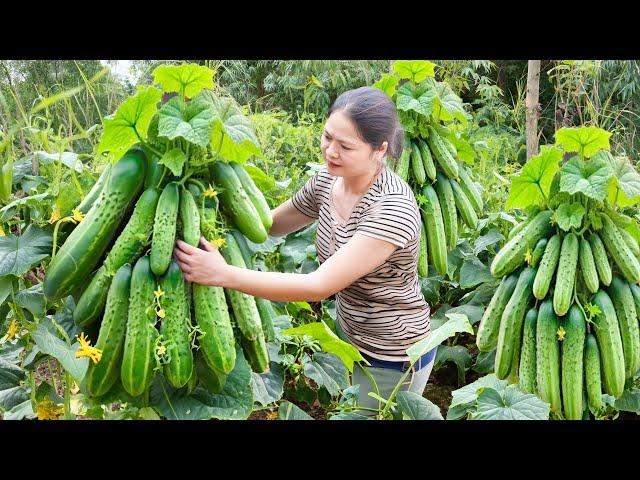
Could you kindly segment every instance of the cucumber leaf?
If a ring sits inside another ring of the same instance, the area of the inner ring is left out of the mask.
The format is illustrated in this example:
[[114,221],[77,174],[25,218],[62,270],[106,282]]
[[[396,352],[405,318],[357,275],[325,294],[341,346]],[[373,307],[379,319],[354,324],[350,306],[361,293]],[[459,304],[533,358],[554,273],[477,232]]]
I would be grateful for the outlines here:
[[447,412],[447,420],[455,420],[464,417],[469,412],[475,409],[479,391],[482,387],[488,387],[497,390],[504,390],[508,384],[508,380],[499,380],[494,373],[481,377],[477,380],[459,389],[452,392],[452,401]]
[[553,219],[561,229],[567,232],[572,229],[570,228],[579,229],[582,223],[582,219],[586,212],[585,208],[578,202],[571,203],[565,202],[559,206],[557,210],[554,212]]
[[475,256],[470,256],[465,259],[460,270],[460,288],[464,289],[468,289],[485,282],[491,282],[493,279],[488,266],[483,263]]
[[253,394],[254,402],[263,407],[269,404],[277,401],[281,399],[283,394],[284,378],[284,370],[283,366],[272,361],[268,372],[260,374],[253,372],[251,374],[251,385]]
[[451,135],[446,138],[456,147],[457,153],[457,158],[465,162],[470,165],[473,165],[476,154],[473,148],[465,139],[459,138],[455,135]]
[[464,125],[466,125],[468,121],[467,114],[464,109],[462,101],[460,97],[454,93],[450,86],[445,82],[435,82],[434,89],[436,96],[433,106],[434,117],[436,121],[441,120],[447,122],[457,119]]
[[461,345],[447,346],[449,345],[439,345],[435,360],[435,366],[442,366],[447,362],[451,361],[457,366],[457,373],[458,385],[464,385],[466,380],[466,372],[470,367],[472,363],[472,359],[468,349]]
[[340,391],[349,387],[349,376],[345,365],[338,356],[332,353],[321,352],[317,352],[311,357],[305,354],[302,364],[304,368],[304,374],[315,381],[319,387],[325,387],[330,394],[335,397],[339,395]]
[[398,89],[396,102],[398,110],[405,111],[413,110],[420,114],[428,117],[432,113],[436,94],[434,87],[434,83],[430,78],[416,85],[410,82],[406,82]]
[[392,96],[396,93],[396,89],[400,79],[396,76],[392,74],[383,74],[381,79],[373,85],[375,87],[384,91],[389,97],[394,97]]
[[315,420],[303,410],[294,404],[288,401],[285,401],[280,404],[278,411],[278,416],[279,420]]
[[[602,155],[597,153],[597,156],[608,160],[610,166],[613,173],[607,188],[607,199],[610,205],[617,205],[623,208],[634,205],[640,202],[640,175],[626,157],[613,157],[608,151]],[[594,156],[591,161],[597,158]]]
[[44,229],[34,225],[29,225],[19,237],[12,234],[0,237],[0,276],[11,274],[17,276],[24,274],[43,259],[49,256],[52,248],[52,234]]
[[541,205],[548,199],[552,180],[555,174],[559,169],[559,162],[562,156],[562,152],[556,148],[543,146],[540,154],[532,157],[523,167],[518,174],[513,176],[511,180],[511,188],[506,204],[506,209],[517,208],[524,208],[530,205]]
[[15,301],[17,305],[29,311],[35,318],[39,319],[45,317],[45,298],[42,289],[42,283],[33,286],[27,289],[24,289],[15,294]]
[[252,179],[256,184],[257,187],[264,193],[277,188],[277,185],[275,180],[260,169],[252,165],[245,164],[244,167],[247,172]]
[[626,411],[633,412],[640,415],[640,389],[633,387],[631,388],[625,389],[621,397],[615,400],[615,408],[622,411]]
[[158,134],[171,140],[176,138],[181,137],[188,141],[201,147],[205,147],[209,144],[209,140],[214,119],[214,113],[206,102],[196,99],[186,104],[181,97],[172,97],[160,110],[159,115]]
[[186,156],[183,151],[179,148],[176,148],[166,151],[163,156],[158,160],[158,163],[164,165],[176,176],[180,176],[185,162],[186,162]]
[[576,152],[580,153],[582,157],[590,158],[597,152],[602,149],[610,150],[609,139],[612,134],[598,127],[583,127],[562,128],[556,131],[555,136],[556,141],[555,144],[562,147],[567,152]]
[[429,335],[412,346],[407,350],[407,354],[412,362],[416,362],[419,358],[443,342],[443,341],[459,332],[467,332],[473,334],[473,329],[466,315],[454,313],[445,313],[449,320],[437,329],[431,331]]
[[67,167],[76,171],[82,173],[84,165],[79,159],[79,155],[73,152],[56,152],[50,153],[43,151],[36,151],[34,154],[37,161],[41,164],[48,164],[60,162]]
[[411,79],[414,83],[419,83],[429,77],[434,77],[435,64],[429,61],[423,60],[400,60],[393,63],[393,69],[399,76],[401,78]]
[[131,146],[139,142],[138,134],[144,140],[146,139],[147,131],[151,119],[157,110],[157,105],[161,98],[161,91],[151,86],[145,87],[139,86],[136,94],[126,99],[117,110],[112,118],[103,118],[104,128],[101,141],[98,147],[98,153],[109,152],[118,161]]
[[403,418],[411,420],[444,420],[440,411],[440,408],[427,399],[413,392],[407,391],[399,391],[396,398],[399,410],[403,414]]
[[535,395],[522,392],[516,385],[509,385],[502,392],[489,387],[484,387],[480,389],[477,400],[477,411],[471,414],[471,420],[547,420],[549,416],[550,405]]
[[574,156],[561,168],[560,189],[561,192],[566,192],[572,195],[578,192],[581,192],[588,197],[602,202],[607,194],[607,189],[612,173],[611,167],[605,161],[600,158],[592,158],[591,160],[584,162],[578,156]]
[[213,77],[215,72],[207,67],[190,63],[177,66],[173,65],[163,65],[159,66],[153,71],[154,83],[160,84],[163,92],[179,92],[189,98],[196,96],[202,89],[213,89]]

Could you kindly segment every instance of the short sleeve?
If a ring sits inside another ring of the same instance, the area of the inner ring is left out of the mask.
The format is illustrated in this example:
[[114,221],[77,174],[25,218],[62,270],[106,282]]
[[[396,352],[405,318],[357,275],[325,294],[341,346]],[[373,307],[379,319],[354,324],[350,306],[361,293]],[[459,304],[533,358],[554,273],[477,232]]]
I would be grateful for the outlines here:
[[319,217],[319,206],[317,200],[316,189],[317,187],[318,173],[316,173],[293,195],[292,202],[295,208],[308,217],[316,219]]
[[406,195],[400,194],[388,194],[372,205],[364,212],[362,218],[357,227],[355,233],[360,233],[367,236],[387,241],[403,249],[411,241],[419,236],[420,230],[420,217],[416,203]]

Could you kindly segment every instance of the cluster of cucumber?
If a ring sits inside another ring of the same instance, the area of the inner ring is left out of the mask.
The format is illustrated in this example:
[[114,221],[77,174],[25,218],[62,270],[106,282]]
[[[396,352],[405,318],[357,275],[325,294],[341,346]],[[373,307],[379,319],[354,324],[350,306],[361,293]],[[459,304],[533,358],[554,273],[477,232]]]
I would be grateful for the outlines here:
[[[49,299],[59,299],[71,294],[78,298],[73,321],[83,328],[101,319],[96,346],[103,353],[97,364],[90,363],[86,378],[87,391],[93,396],[104,395],[120,379],[125,390],[134,397],[148,390],[155,373],[161,373],[175,388],[186,387],[191,392],[200,381],[210,392],[219,393],[236,362],[236,340],[240,343],[252,369],[260,374],[269,370],[269,359],[266,342],[274,338],[272,319],[275,313],[270,302],[237,291],[186,282],[178,265],[171,257],[177,237],[196,247],[203,233],[225,231],[216,227],[221,224],[234,227],[225,233],[220,250],[228,263],[245,268],[254,268],[245,236],[257,244],[266,240],[272,222],[270,210],[262,194],[244,168],[237,163],[218,160],[211,164],[206,177],[194,181],[170,177],[166,168],[138,147],[131,149],[114,164],[105,170],[98,181],[99,192],[89,192],[93,199],[85,217],[71,233],[52,260],[46,272],[43,289]],[[218,190],[217,195],[204,189],[201,180]],[[220,210],[226,214],[226,222],[217,217]],[[133,206],[128,221],[124,221]]]
[[450,133],[448,128],[435,122],[425,130],[426,137],[418,136],[408,141],[396,165],[395,173],[410,184],[415,192],[422,195],[425,200],[421,206],[422,219],[418,273],[421,277],[427,276],[429,262],[442,275],[446,274],[448,252],[456,248],[460,221],[464,222],[472,231],[478,226],[478,214],[482,213],[483,203],[481,193],[477,185],[471,178],[471,172],[461,161],[457,160],[458,153],[454,145],[445,137]]
[[624,227],[631,219],[612,211],[598,213],[602,227],[597,229],[592,225],[579,231],[563,231],[552,226],[553,211],[544,209],[513,228],[508,239],[491,264],[491,274],[502,279],[480,322],[476,339],[479,350],[487,353],[496,348],[495,367],[496,376],[519,384],[524,391],[535,394],[551,405],[551,410],[561,418],[572,419],[588,418],[589,409],[596,416],[604,410],[603,392],[616,398],[622,395],[626,382],[632,381],[640,366],[640,330],[638,325],[640,312],[640,245]]

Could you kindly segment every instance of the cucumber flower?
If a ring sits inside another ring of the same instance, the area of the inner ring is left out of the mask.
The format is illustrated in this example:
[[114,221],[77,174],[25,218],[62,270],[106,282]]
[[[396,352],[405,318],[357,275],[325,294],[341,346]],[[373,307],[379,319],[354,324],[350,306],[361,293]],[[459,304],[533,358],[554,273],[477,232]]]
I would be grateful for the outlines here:
[[80,343],[80,349],[76,353],[75,357],[77,358],[86,357],[90,358],[93,362],[95,364],[99,362],[101,358],[102,354],[102,350],[90,345],[90,340],[85,337],[82,331],[80,337],[76,336],[77,339]]

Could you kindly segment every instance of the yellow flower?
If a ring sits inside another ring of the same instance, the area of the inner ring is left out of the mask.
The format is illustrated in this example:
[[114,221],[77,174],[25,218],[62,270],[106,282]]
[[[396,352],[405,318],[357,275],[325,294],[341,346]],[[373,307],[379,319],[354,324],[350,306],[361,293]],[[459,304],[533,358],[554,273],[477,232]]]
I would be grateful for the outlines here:
[[38,420],[58,420],[60,416],[64,414],[64,408],[56,404],[50,399],[45,399],[37,405],[36,410]]
[[6,236],[5,232],[4,231],[0,225],[0,236]]
[[6,338],[7,340],[11,340],[15,337],[19,330],[19,325],[15,318],[11,320],[11,322],[6,333]]
[[206,191],[205,189],[204,196],[206,197],[210,197],[208,198],[214,197],[217,195],[217,191],[215,191],[211,185],[210,183]]
[[271,411],[267,413],[266,414],[266,419],[269,420],[276,420],[278,417],[278,412],[276,411]]
[[90,340],[84,337],[84,332],[81,332],[80,337],[76,336],[77,339],[80,343],[80,349],[76,353],[75,357],[77,358],[86,357],[90,358],[93,362],[95,364],[99,362],[101,358],[102,354],[102,350],[97,348],[90,345]]
[[166,293],[160,288],[162,287],[158,286],[158,289],[154,291],[154,294],[157,299],[158,299]]
[[525,261],[528,263],[526,264],[531,264],[532,258],[532,253],[531,248],[528,248],[525,254]]
[[50,219],[49,218],[48,223],[52,224],[59,220],[61,217],[60,211],[58,207],[56,207],[52,212]]
[[156,312],[157,316],[161,318],[162,319],[164,319],[166,314],[164,309],[160,308],[161,309],[157,309]]
[[565,337],[566,332],[565,329],[561,326],[560,326],[557,331],[557,336],[559,341],[563,341]]
[[161,356],[165,354],[167,350],[166,346],[162,345],[157,345],[156,350],[156,354],[159,356]]
[[226,244],[226,240],[223,238],[216,238],[210,242],[218,248],[219,248],[225,245]]
[[75,208],[72,213],[73,215],[73,219],[74,221],[79,223],[80,222],[84,219],[85,215],[77,208]]

